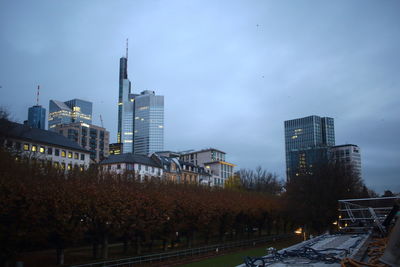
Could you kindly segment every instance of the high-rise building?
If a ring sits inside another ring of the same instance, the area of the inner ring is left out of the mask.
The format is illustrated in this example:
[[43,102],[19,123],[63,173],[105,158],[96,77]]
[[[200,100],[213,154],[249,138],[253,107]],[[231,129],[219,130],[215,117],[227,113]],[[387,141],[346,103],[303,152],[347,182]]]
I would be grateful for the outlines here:
[[133,97],[131,94],[131,83],[128,78],[127,71],[127,65],[128,56],[120,58],[119,87],[118,110],[118,124],[117,143],[123,143],[123,153],[129,153],[133,152],[133,128],[134,108]]
[[92,103],[88,101],[78,99],[74,99],[64,102],[54,100],[50,100],[49,104],[49,108],[48,129],[53,130],[58,125],[79,122],[90,124],[92,123]]
[[163,150],[164,107],[164,97],[156,95],[154,91],[144,91],[139,94],[133,94],[127,72],[128,52],[126,56],[120,58],[119,79],[118,117],[118,126],[117,141],[122,149],[122,153],[130,153],[146,155],[158,151]]
[[155,95],[155,92],[146,90],[139,95],[134,95],[134,110],[135,114],[134,123],[134,153],[146,155],[155,152],[163,150],[164,140],[164,96]]
[[288,179],[297,175],[310,173],[315,165],[328,161],[328,148],[335,145],[334,122],[334,118],[325,117],[321,117],[313,115],[307,117],[290,120],[284,122],[285,134],[286,169],[287,177]]
[[46,109],[44,108],[40,105],[34,105],[28,109],[28,118],[27,122],[28,126],[32,127],[33,128],[45,129],[46,113]]
[[361,160],[360,149],[357,145],[351,144],[346,144],[344,145],[340,145],[331,147],[330,150],[330,159],[333,163],[337,163],[344,167],[346,171],[347,170],[351,170],[353,175],[354,174],[361,178]]

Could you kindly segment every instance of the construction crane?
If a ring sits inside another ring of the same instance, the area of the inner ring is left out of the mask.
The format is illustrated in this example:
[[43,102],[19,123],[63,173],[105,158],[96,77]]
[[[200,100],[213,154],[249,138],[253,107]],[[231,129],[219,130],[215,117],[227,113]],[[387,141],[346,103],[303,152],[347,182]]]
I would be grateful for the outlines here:
[[103,123],[102,115],[100,114],[101,127],[104,128]]

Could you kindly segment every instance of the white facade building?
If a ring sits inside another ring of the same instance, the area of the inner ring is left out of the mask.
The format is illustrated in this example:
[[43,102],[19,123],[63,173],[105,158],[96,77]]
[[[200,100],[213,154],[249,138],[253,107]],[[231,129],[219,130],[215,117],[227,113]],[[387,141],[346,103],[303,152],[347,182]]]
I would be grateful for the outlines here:
[[223,187],[226,180],[234,174],[234,170],[233,170],[236,165],[225,161],[226,152],[212,148],[197,151],[189,152],[182,153],[180,158],[184,161],[192,163],[198,166],[203,167],[211,172],[211,180],[210,184],[213,186],[219,186]]
[[334,146],[330,148],[330,160],[335,163],[339,163],[344,165],[347,167],[351,166],[352,170],[356,174],[361,178],[361,158],[360,149],[357,145],[351,144],[346,144],[344,145]]
[[151,158],[146,156],[129,153],[123,153],[125,154],[112,155],[107,159],[100,162],[100,165],[103,171],[108,172],[119,174],[122,174],[127,171],[133,171],[138,174],[141,180],[148,178],[155,177],[161,178],[163,175],[163,167]]

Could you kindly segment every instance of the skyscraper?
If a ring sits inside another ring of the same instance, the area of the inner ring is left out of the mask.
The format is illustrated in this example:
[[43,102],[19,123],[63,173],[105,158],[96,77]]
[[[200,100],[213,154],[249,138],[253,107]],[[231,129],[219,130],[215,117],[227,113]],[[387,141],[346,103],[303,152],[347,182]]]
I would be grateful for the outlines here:
[[333,118],[325,117],[321,117],[313,115],[307,117],[290,120],[284,122],[285,134],[286,169],[288,179],[291,177],[300,175],[310,173],[314,165],[328,161],[328,148],[335,145],[334,122]]
[[133,97],[131,93],[131,83],[129,79],[128,80],[127,69],[128,53],[126,53],[126,57],[120,57],[119,82],[119,87],[118,110],[118,124],[117,143],[122,143],[122,147],[123,153],[133,153],[133,136],[134,128],[133,130],[134,122],[133,120],[134,116],[134,108]]
[[127,72],[128,54],[128,45],[126,51],[126,56],[120,58],[119,75],[119,87],[118,110],[118,125],[117,142],[122,149],[122,153],[133,153],[146,155],[153,152],[163,150],[164,107],[164,97],[156,95],[154,91],[144,91],[139,94],[133,94]]
[[134,126],[134,154],[140,154],[147,155],[147,154],[163,150],[164,138],[164,96],[155,95],[155,92],[146,90],[139,95],[134,95],[134,109],[135,113]]
[[53,130],[57,125],[66,124],[77,122],[81,122],[89,124],[93,123],[92,122],[92,103],[88,101],[77,99],[73,99],[65,102],[54,100],[50,100],[49,104],[49,108],[48,129]]
[[28,109],[28,120],[27,122],[30,127],[34,128],[45,129],[46,113],[46,109],[44,108],[40,105],[34,105]]

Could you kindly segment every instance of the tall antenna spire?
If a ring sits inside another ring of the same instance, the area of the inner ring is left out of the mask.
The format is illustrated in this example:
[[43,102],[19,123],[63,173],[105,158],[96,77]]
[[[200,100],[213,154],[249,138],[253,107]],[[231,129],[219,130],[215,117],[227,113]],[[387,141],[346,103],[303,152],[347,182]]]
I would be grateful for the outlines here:
[[36,104],[38,107],[39,103],[39,95],[40,85],[38,85],[37,90],[37,102]]
[[126,58],[128,61],[128,37],[126,40]]

